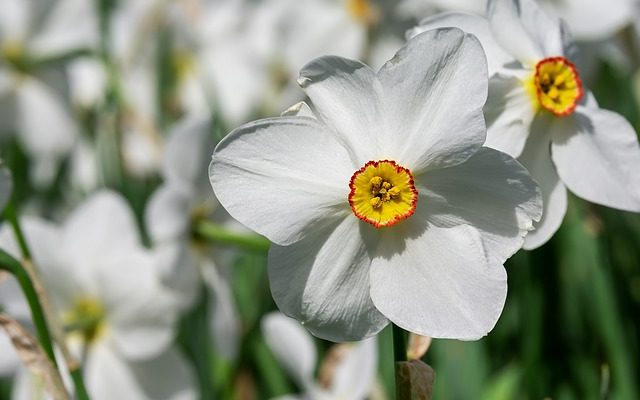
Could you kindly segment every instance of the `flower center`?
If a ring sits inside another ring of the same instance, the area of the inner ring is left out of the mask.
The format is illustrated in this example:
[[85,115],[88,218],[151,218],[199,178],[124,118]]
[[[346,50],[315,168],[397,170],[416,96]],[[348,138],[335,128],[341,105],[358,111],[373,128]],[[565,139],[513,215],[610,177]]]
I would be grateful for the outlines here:
[[381,161],[370,161],[354,173],[350,181],[349,203],[355,215],[360,219],[373,225],[377,228],[391,226],[413,215],[417,206],[418,195],[411,172],[406,168],[400,166],[393,161],[383,160]]
[[105,319],[106,313],[101,303],[96,299],[87,297],[83,297],[76,300],[72,308],[63,314],[62,320],[65,330],[70,334],[75,335],[80,334],[83,340],[88,343],[94,341],[104,329],[105,325]]
[[576,68],[571,62],[562,57],[551,57],[538,62],[533,80],[538,101],[541,106],[557,116],[565,116],[571,114],[575,109],[579,100],[583,97],[583,92],[582,83]]

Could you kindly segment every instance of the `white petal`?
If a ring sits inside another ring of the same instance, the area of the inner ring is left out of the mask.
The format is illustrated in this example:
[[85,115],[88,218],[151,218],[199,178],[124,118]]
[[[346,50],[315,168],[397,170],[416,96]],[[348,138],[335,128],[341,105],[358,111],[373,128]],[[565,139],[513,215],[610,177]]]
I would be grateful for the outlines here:
[[386,132],[379,145],[381,149],[387,149],[391,156],[416,173],[422,170],[458,164],[470,156],[481,147],[485,140],[485,126],[482,109],[487,97],[487,79],[486,60],[481,46],[476,38],[454,28],[444,28],[423,33],[413,38],[389,61],[382,67],[378,74],[384,93]]
[[567,206],[567,194],[565,186],[559,178],[551,158],[551,134],[549,130],[550,115],[545,114],[534,119],[532,130],[524,150],[518,161],[528,170],[532,177],[538,184],[542,193],[543,203],[543,215],[539,222],[534,223],[535,230],[527,235],[523,248],[529,250],[536,248],[547,242],[559,228],[566,212]]
[[559,175],[570,190],[579,196],[592,202],[623,210],[639,212],[640,208],[640,149],[636,132],[626,119],[619,114],[603,109],[579,107],[570,118],[559,120],[553,125],[554,135],[552,139],[551,154]]
[[569,0],[560,2],[548,1],[542,2],[541,6],[546,9],[551,13],[554,13],[566,21],[577,38],[582,41],[594,41],[606,39],[612,36],[619,30],[631,22],[634,14],[634,0],[612,0],[605,2],[601,0]]
[[13,187],[13,183],[10,171],[3,165],[0,160],[0,210],[4,210],[6,204],[10,198]]
[[329,228],[316,228],[307,238],[286,247],[272,245],[269,254],[268,268],[271,289],[275,302],[284,313],[302,322],[305,327],[315,335],[324,339],[336,342],[358,340],[371,336],[380,331],[388,322],[373,304],[369,295],[369,272],[371,260],[368,252],[370,246],[363,240],[371,241],[376,229],[352,216],[349,216],[341,222]]
[[105,66],[98,60],[91,58],[81,58],[69,63],[67,69],[68,73],[71,96],[74,102],[84,107],[90,107],[96,105],[104,94],[107,83],[107,72]]
[[90,49],[97,48],[99,41],[98,10],[96,4],[90,1],[82,0],[58,0],[47,14],[46,18],[42,25],[38,27],[38,33],[29,42],[29,51],[41,57],[52,56],[79,49]]
[[166,144],[163,168],[164,178],[176,185],[182,185],[188,190],[203,183],[206,187],[207,177],[207,167],[210,161],[211,152],[214,147],[210,118],[190,117],[180,122],[174,127]]
[[202,268],[202,276],[205,283],[209,289],[209,326],[214,346],[218,355],[228,360],[233,361],[237,358],[239,349],[239,339],[241,336],[241,322],[235,304],[232,291],[227,281],[218,270],[216,265],[209,261],[204,261]]
[[325,56],[312,61],[306,65],[300,72],[299,83],[311,100],[317,117],[321,120],[336,133],[339,139],[349,151],[354,163],[358,168],[373,159],[379,159],[377,151],[379,138],[382,134],[382,118],[384,114],[380,101],[380,87],[375,74],[373,70],[360,62],[334,56]]
[[134,216],[126,200],[114,192],[103,190],[93,194],[77,207],[64,224],[63,231],[63,240],[69,251],[69,257],[75,260],[74,264],[88,267],[87,261],[98,259],[106,253],[124,248],[128,248],[140,242]]
[[420,24],[407,32],[407,36],[410,38],[428,30],[439,28],[454,27],[476,36],[480,42],[485,52],[488,65],[489,76],[491,76],[505,65],[513,61],[513,57],[504,51],[494,38],[487,19],[481,16],[461,13],[455,13],[449,12],[435,15],[421,21]]
[[98,400],[128,399],[151,400],[157,399],[170,400],[188,400],[196,398],[195,380],[193,371],[184,358],[175,349],[171,349],[153,359],[142,362],[136,362],[128,361],[108,346],[96,345],[89,352],[85,370],[85,381],[92,398]]
[[274,355],[281,364],[300,387],[306,387],[313,383],[314,372],[316,365],[316,351],[315,344],[312,338],[302,326],[295,320],[277,312],[273,312],[263,317],[261,323],[262,333],[267,344]]
[[529,134],[531,124],[536,112],[533,101],[520,78],[498,74],[489,79],[489,97],[484,109],[485,116],[487,120],[487,137],[485,146],[502,151],[514,157],[518,157],[522,152]]
[[525,65],[534,65],[540,60],[546,57],[563,55],[563,43],[559,19],[546,15],[533,0],[489,0],[487,7],[487,15],[496,41],[510,54]]
[[355,170],[345,150],[320,123],[312,119],[300,117],[280,117],[253,122],[236,129],[216,146],[209,172],[212,185],[218,199],[231,215],[243,224],[279,244],[284,245],[295,242],[307,235],[310,227],[317,229],[350,213],[347,200],[349,180]]
[[358,21],[350,15],[343,1],[297,1],[290,2],[285,13],[287,34],[283,44],[283,51],[285,60],[289,69],[294,71],[300,69],[307,61],[323,55],[328,54],[352,58],[358,58],[363,51],[366,43],[366,25]]
[[2,7],[2,11],[0,14],[0,37],[4,43],[18,42],[18,44],[27,38],[29,29],[32,22],[31,20],[33,15],[32,8],[34,7],[33,2],[29,2],[24,0],[3,0]]
[[189,235],[191,213],[191,195],[170,184],[166,184],[161,186],[153,193],[145,210],[145,221],[150,236],[154,243],[158,244],[171,241],[187,239],[187,235]]
[[168,348],[175,335],[175,325],[179,309],[175,302],[174,296],[159,284],[159,268],[152,254],[136,249],[122,249],[107,259],[94,271],[95,287],[93,291],[103,303],[106,310],[109,339],[118,350],[129,359],[141,360],[156,356]]
[[200,288],[202,280],[200,274],[199,261],[191,248],[189,243],[185,240],[173,240],[156,246],[154,250],[154,255],[159,268],[160,279],[163,286],[169,290],[173,296],[179,310],[189,310],[200,296]]
[[36,157],[55,158],[62,157],[71,151],[78,134],[77,129],[63,100],[49,87],[43,83],[33,78],[24,78],[17,92],[17,97],[19,112],[17,116],[19,123],[19,137],[24,145],[27,152]]
[[464,163],[454,167],[433,171],[420,177],[418,189],[429,221],[440,227],[448,227],[467,224],[474,227],[480,232],[487,254],[496,263],[501,264],[523,246],[525,234],[533,228],[533,220],[539,220],[542,214],[542,202],[540,190],[524,168],[516,161],[506,154],[487,148],[483,148]]
[[474,340],[486,335],[494,326],[503,308],[507,291],[506,273],[502,265],[487,261],[481,238],[478,232],[469,226],[461,225],[450,228],[441,228],[427,222],[420,216],[420,203],[411,223],[398,225],[382,232],[378,254],[371,266],[371,296],[377,308],[394,323],[408,331],[436,338],[452,338],[464,340]]
[[377,342],[374,338],[370,338],[354,345],[347,356],[336,366],[330,390],[333,392],[336,398],[351,399],[365,399],[371,392],[375,382],[377,371],[377,363],[378,355]]

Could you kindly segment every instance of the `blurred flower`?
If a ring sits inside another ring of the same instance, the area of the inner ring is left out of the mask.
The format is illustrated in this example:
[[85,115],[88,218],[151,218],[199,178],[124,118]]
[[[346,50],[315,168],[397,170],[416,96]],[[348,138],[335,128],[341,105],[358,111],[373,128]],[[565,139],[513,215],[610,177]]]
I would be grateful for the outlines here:
[[58,0],[54,2],[45,2],[29,0],[5,0],[0,15],[0,112],[3,116],[1,129],[6,133],[16,132],[27,153],[34,159],[35,165],[31,168],[35,184],[46,185],[53,179],[60,159],[69,153],[75,142],[78,132],[64,95],[66,82],[63,69],[46,63],[47,59],[63,56],[73,51],[90,46],[97,40],[97,31],[90,30],[95,18],[92,2],[81,0]]
[[[177,313],[174,300],[160,284],[157,266],[152,255],[141,247],[133,216],[122,198],[110,192],[100,192],[93,195],[77,208],[61,228],[39,219],[27,219],[23,221],[27,240],[55,308],[67,334],[67,343],[78,358],[84,360],[85,381],[94,399],[132,398],[139,399],[189,399],[195,397],[190,369],[178,352],[171,347],[174,338]],[[4,230],[0,238],[1,246],[14,254],[18,253],[15,241],[8,230]],[[19,378],[16,393],[30,393],[39,389],[26,378]]]
[[[160,39],[160,30],[165,22],[165,13],[166,2],[162,0],[128,0],[119,3],[112,13],[109,21],[111,49],[110,53],[117,77],[122,111],[121,127],[122,139],[122,153],[125,167],[128,172],[138,177],[148,177],[158,172],[161,164],[164,143],[158,125],[159,109],[158,111],[159,86],[158,68],[157,64]],[[100,69],[93,69],[93,80],[100,80]],[[85,69],[85,73],[91,72]]]
[[250,2],[242,0],[223,1],[217,0],[189,0],[173,4],[168,10],[176,38],[178,48],[175,55],[175,65],[178,72],[181,99],[188,114],[200,114],[215,108],[217,118],[225,118],[226,122],[236,124],[246,121],[252,113],[263,106],[269,83],[270,71],[269,67],[270,47],[264,44],[273,34],[274,25],[262,23],[256,19],[256,6]]
[[336,360],[325,360],[325,365],[329,366],[327,382],[317,382],[314,378],[314,372],[317,360],[315,345],[311,336],[294,320],[274,311],[262,318],[262,330],[266,343],[280,363],[304,392],[301,397],[289,395],[280,397],[288,399],[330,400],[347,399],[353,400],[364,399],[370,394],[374,386],[377,369],[377,342],[374,337],[351,345],[335,345],[348,347],[339,351]]
[[[605,2],[598,0],[538,0],[539,6],[549,13],[566,21],[577,39],[581,41],[598,41],[610,38],[617,32],[633,21],[634,0],[614,0]],[[417,17],[424,17],[438,11],[457,11],[468,12],[484,16],[488,0],[403,0],[401,7],[405,13],[412,13]]]
[[566,212],[567,202],[567,187],[577,195],[589,201],[624,210],[640,211],[640,180],[634,171],[640,167],[640,151],[636,134],[631,125],[619,114],[599,108],[591,93],[584,87],[577,69],[570,60],[575,57],[575,48],[566,27],[556,18],[548,16],[531,0],[497,0],[489,2],[488,21],[476,16],[461,14],[448,14],[427,20],[412,34],[441,26],[455,26],[476,34],[496,67],[489,86],[489,99],[485,108],[488,126],[487,145],[517,157],[541,186],[545,206],[543,218],[536,226],[536,230],[528,235],[524,247],[530,249],[540,246],[552,237],[559,227]]
[[506,295],[506,275],[501,263],[521,247],[524,236],[541,213],[538,189],[524,169],[509,156],[483,146],[486,131],[482,109],[487,93],[486,65],[482,49],[476,39],[454,28],[427,32],[411,40],[376,73],[360,62],[332,56],[316,59],[302,69],[299,82],[313,103],[318,118],[287,116],[251,122],[232,131],[216,148],[210,168],[210,181],[220,202],[236,219],[274,242],[269,252],[269,275],[273,297],[281,310],[301,321],[314,335],[334,341],[356,340],[374,335],[391,321],[405,329],[428,336],[473,339],[486,335],[499,317]]
[[237,229],[239,224],[229,216],[212,195],[208,182],[207,167],[210,157],[210,150],[213,146],[211,120],[191,116],[180,122],[173,130],[168,140],[162,171],[164,182],[153,194],[145,211],[145,221],[163,272],[163,283],[174,292],[183,309],[191,308],[198,296],[201,281],[209,287],[210,332],[218,354],[227,359],[235,359],[238,350],[239,322],[230,287],[221,268],[229,263],[234,255],[219,249],[215,251],[194,236],[195,225],[202,220],[212,219]]

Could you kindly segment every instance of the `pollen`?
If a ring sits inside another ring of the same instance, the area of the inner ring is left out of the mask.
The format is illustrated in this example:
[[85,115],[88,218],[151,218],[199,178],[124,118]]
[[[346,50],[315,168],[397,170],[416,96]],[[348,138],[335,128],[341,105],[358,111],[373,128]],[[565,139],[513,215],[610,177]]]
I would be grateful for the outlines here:
[[411,172],[407,169],[390,160],[383,160],[379,161],[370,161],[354,173],[350,181],[349,203],[354,214],[360,219],[373,225],[377,228],[392,226],[414,214],[417,205],[418,195]]
[[540,106],[557,116],[566,116],[571,114],[575,109],[579,101],[583,96],[583,90],[582,83],[576,68],[571,62],[562,57],[551,57],[538,62],[533,79],[533,86],[535,90],[535,95]]

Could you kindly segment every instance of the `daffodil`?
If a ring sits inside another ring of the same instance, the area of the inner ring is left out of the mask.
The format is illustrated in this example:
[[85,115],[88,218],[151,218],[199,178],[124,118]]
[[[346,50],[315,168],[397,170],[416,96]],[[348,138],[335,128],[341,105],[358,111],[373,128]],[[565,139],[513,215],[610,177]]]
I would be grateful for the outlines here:
[[488,3],[488,19],[464,14],[447,14],[426,20],[413,34],[425,29],[444,26],[455,26],[475,34],[479,37],[493,67],[489,90],[489,97],[485,110],[488,126],[487,145],[515,156],[526,167],[542,189],[545,208],[543,217],[525,243],[525,248],[531,249],[540,246],[552,237],[562,222],[567,206],[567,188],[580,197],[592,202],[628,211],[640,211],[640,175],[634,172],[640,167],[640,150],[635,130],[620,114],[599,108],[594,97],[585,86],[572,60],[575,56],[575,48],[565,25],[558,19],[547,15],[531,0],[495,0]]
[[[192,371],[182,356],[172,345],[178,313],[174,299],[161,284],[158,267],[152,254],[141,246],[133,215],[122,198],[110,192],[105,191],[93,194],[73,212],[61,227],[37,218],[23,218],[25,235],[50,297],[57,317],[64,327],[67,344],[77,358],[83,360],[85,382],[93,399],[188,399],[195,398]],[[24,399],[40,397],[42,388],[34,384],[27,375],[17,379],[16,393],[22,394]],[[17,256],[17,244],[9,229],[0,231],[0,247]],[[12,292],[5,292],[5,284],[0,284],[0,291],[8,295]],[[11,300],[24,303],[22,295]],[[20,317],[24,312],[14,311]]]
[[[636,0],[613,0],[605,2],[598,0],[540,0],[536,3],[550,14],[565,20],[578,40],[586,42],[594,42],[611,38],[617,32],[632,22],[634,9],[637,5]],[[401,7],[405,13],[413,13],[413,17],[425,17],[438,11],[443,12],[452,11],[473,13],[479,15],[484,15],[488,0],[403,0]]]
[[325,359],[320,370],[321,377],[317,380],[313,378],[317,360],[315,344],[311,336],[302,328],[298,322],[277,312],[273,312],[263,317],[261,324],[263,335],[267,344],[276,358],[303,391],[303,396],[288,395],[277,398],[282,400],[307,399],[311,400],[366,399],[371,393],[376,379],[378,351],[376,338],[370,338],[357,343],[336,345],[333,349],[333,359]]
[[485,58],[477,39],[457,29],[441,29],[416,36],[376,73],[360,62],[334,56],[320,57],[302,68],[298,81],[313,103],[316,118],[290,115],[256,121],[235,129],[216,146],[210,168],[210,180],[218,200],[236,220],[272,240],[268,268],[272,294],[282,312],[302,322],[314,335],[334,341],[357,340],[374,335],[391,321],[405,329],[428,336],[470,339],[482,337],[493,327],[502,310],[506,294],[506,276],[502,262],[520,248],[526,233],[540,214],[539,191],[524,169],[508,155],[482,147],[486,137],[482,107],[487,97],[487,74]]

